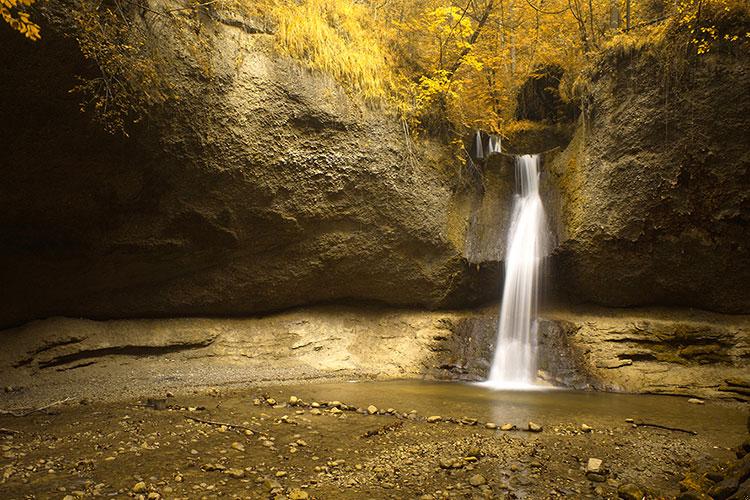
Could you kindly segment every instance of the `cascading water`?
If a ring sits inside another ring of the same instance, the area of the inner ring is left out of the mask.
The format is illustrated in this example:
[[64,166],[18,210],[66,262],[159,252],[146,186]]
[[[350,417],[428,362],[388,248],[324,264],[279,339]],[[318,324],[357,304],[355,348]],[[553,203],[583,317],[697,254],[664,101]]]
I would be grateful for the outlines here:
[[547,229],[546,218],[539,192],[539,155],[525,155],[516,157],[516,183],[518,191],[514,200],[506,252],[505,279],[495,351],[489,378],[483,385],[493,388],[527,388],[534,385],[536,377],[536,313],[538,300],[540,267],[547,249]]

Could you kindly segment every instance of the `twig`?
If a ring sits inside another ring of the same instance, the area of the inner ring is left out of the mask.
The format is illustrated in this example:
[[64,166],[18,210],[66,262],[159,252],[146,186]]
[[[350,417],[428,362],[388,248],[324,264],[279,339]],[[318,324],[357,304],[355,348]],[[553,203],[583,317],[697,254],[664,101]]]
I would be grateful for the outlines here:
[[32,414],[38,412],[48,409],[54,406],[59,405],[71,400],[73,397],[69,397],[62,400],[56,401],[41,407],[27,410],[23,411],[15,410],[6,410],[0,409],[0,415],[9,415],[15,417],[24,417]]
[[681,432],[693,435],[697,435],[698,433],[694,431],[680,428],[672,427],[660,424],[655,423],[643,422],[634,422],[634,425],[640,427],[651,427],[656,428],[678,432]]
[[206,420],[190,416],[184,416],[184,418],[190,420],[201,423],[210,425],[219,426],[224,426],[228,428],[232,428],[239,429],[248,430],[252,432],[256,432],[249,427],[236,424],[214,421]]

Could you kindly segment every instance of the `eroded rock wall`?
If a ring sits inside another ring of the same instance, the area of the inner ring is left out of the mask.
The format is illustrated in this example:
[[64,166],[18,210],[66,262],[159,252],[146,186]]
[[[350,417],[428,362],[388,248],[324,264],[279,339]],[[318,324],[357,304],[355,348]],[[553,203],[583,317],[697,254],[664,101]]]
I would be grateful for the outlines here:
[[427,143],[407,146],[401,122],[385,108],[374,108],[350,97],[334,82],[275,52],[273,35],[243,31],[235,22],[206,19],[202,35],[212,57],[198,64],[171,25],[146,16],[138,19],[172,64],[162,69],[180,100],[164,109],[154,110],[127,138],[108,135],[77,110],[80,96],[69,93],[77,74],[95,72],[77,51],[75,42],[46,26],[44,38],[36,45],[7,30],[1,31],[0,134],[5,144],[0,153],[0,262],[0,327],[55,315],[101,318],[252,314],[320,302],[363,301],[434,308],[478,304],[497,297],[502,248],[476,266],[465,259],[465,235],[471,202],[455,198],[452,161],[443,146]]
[[750,150],[747,143],[750,126],[750,56],[740,48],[732,54],[723,49],[689,60],[676,56],[669,40],[624,53],[616,48],[604,55],[588,81],[586,91],[586,111],[573,143],[551,164],[548,172],[549,202],[560,244],[553,253],[551,283],[561,301],[586,302],[616,307],[647,305],[686,306],[731,313],[750,313]]
[[647,393],[676,394],[704,397],[727,398],[750,402],[750,379],[748,375],[748,361],[750,357],[750,317],[745,315],[726,315],[683,309],[632,309],[628,310],[580,308],[566,311],[546,311],[539,325],[540,347],[540,367],[551,382],[577,388]]

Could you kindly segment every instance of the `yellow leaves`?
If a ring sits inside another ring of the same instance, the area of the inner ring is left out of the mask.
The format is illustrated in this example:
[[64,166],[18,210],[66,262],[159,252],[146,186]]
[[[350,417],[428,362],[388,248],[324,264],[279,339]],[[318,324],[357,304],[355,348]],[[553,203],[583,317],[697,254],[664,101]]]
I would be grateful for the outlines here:
[[747,16],[747,3],[742,0],[679,0],[677,7],[678,15],[676,19],[677,25],[683,29],[691,35],[690,43],[695,46],[697,54],[701,55],[709,53],[720,42],[731,45],[740,42],[742,38],[742,32],[735,27],[732,22],[724,22],[725,19],[730,19],[734,11],[743,12]]
[[0,17],[14,29],[28,38],[33,41],[41,39],[40,27],[30,19],[29,14],[22,10],[18,10],[19,5],[22,7],[28,7],[32,5],[35,0],[0,0]]

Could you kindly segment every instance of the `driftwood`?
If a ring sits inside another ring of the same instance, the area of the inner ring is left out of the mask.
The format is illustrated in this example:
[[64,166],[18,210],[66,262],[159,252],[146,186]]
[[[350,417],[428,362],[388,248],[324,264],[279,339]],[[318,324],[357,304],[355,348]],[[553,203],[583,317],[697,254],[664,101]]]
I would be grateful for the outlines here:
[[671,431],[687,433],[693,435],[697,435],[698,433],[694,431],[675,427],[672,427],[656,423],[644,422],[633,422],[633,425],[640,427],[649,427],[662,429]]
[[224,426],[228,428],[240,429],[244,430],[248,430],[254,433],[256,431],[251,428],[246,426],[235,424],[230,423],[207,420],[194,417],[190,416],[184,416],[184,418],[193,421],[209,425],[218,426]]
[[15,417],[24,417],[50,408],[64,403],[74,398],[69,397],[68,398],[50,403],[41,407],[24,410],[6,410],[0,409],[0,415],[7,415]]

